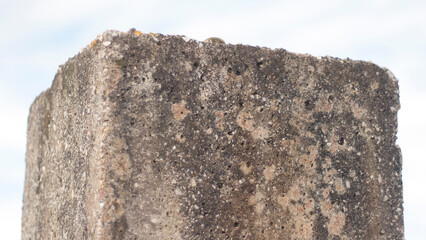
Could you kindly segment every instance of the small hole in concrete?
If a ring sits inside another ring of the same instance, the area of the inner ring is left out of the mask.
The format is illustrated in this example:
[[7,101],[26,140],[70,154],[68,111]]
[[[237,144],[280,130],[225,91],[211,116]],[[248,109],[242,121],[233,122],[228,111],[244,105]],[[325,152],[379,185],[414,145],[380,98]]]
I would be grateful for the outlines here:
[[306,108],[308,108],[309,107],[311,103],[310,100],[306,100],[304,103]]

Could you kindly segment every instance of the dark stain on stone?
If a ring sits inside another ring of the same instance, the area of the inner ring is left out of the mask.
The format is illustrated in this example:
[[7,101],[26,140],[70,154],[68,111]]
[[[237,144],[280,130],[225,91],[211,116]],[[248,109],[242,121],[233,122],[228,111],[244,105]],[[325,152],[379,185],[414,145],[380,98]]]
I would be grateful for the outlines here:
[[112,223],[111,231],[113,240],[120,240],[125,239],[125,235],[127,230],[128,230],[128,225],[127,220],[125,215],[122,215],[120,218]]
[[328,231],[326,227],[327,222],[328,222],[325,216],[320,213],[314,222],[314,230],[316,234],[315,235],[315,239],[321,240],[324,239],[328,239]]

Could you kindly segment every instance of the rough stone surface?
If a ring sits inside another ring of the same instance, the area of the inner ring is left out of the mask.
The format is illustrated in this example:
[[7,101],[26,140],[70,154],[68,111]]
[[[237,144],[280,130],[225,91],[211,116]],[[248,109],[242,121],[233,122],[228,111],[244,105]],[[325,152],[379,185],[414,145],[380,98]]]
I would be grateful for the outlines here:
[[126,33],[109,31],[100,36],[78,54],[60,67],[51,87],[40,95],[32,105],[28,123],[28,137],[22,229],[22,239],[403,239],[403,217],[400,149],[395,145],[399,104],[397,81],[391,72],[368,62],[295,54],[284,50],[226,44],[217,41],[197,42],[186,37],[145,34],[132,30]]

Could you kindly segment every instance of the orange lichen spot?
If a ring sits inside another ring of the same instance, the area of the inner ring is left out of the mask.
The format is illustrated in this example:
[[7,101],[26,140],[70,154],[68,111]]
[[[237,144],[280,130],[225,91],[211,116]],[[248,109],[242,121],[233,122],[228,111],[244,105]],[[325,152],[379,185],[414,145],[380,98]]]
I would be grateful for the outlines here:
[[263,172],[264,178],[265,176],[266,181],[272,180],[275,176],[276,167],[273,165],[265,167],[265,168]]
[[254,209],[257,214],[261,214],[265,207],[266,207],[264,201],[263,203],[263,199],[266,197],[260,192],[257,192],[256,194],[249,197],[248,200],[248,205],[250,206],[254,206]]
[[150,31],[149,35],[154,36],[155,36],[155,34],[151,32]]
[[304,218],[299,219],[299,221],[296,221],[295,226],[295,231],[293,237],[297,237],[297,239],[312,239],[313,231],[313,223],[308,219],[304,217]]
[[298,200],[302,198],[302,195],[298,186],[296,185],[294,185],[288,192],[289,197],[293,200]]
[[137,30],[135,30],[134,33],[135,36],[138,36],[142,34],[143,33]]
[[278,196],[277,199],[278,204],[280,204],[281,205],[283,209],[287,209],[289,199],[286,197],[284,196],[286,195],[281,195],[283,196]]
[[302,216],[304,214],[305,210],[304,206],[301,204],[297,203],[293,206],[295,207],[290,207],[290,212],[297,216]]
[[244,162],[243,161],[240,165],[240,170],[244,173],[242,174],[246,175],[250,174],[252,170],[252,166],[249,166],[248,163]]
[[299,160],[300,164],[302,164],[303,165],[305,170],[310,172],[312,174],[314,173],[317,166],[316,165],[316,157],[318,153],[318,147],[315,145],[313,145],[308,147],[308,151],[305,155],[304,153]]
[[320,202],[321,212],[324,216],[328,216],[330,215],[332,206],[330,202],[328,201],[330,200],[324,200]]
[[96,39],[94,39],[90,44],[90,48],[91,48],[95,45],[98,40]]
[[217,118],[222,119],[224,116],[224,112],[222,111],[217,111],[215,114]]
[[328,230],[329,234],[333,235],[337,235],[340,234],[340,233],[343,228],[345,224],[345,214],[342,212],[338,212],[338,213],[333,215],[330,217],[330,221],[328,225]]
[[290,205],[290,203],[292,200],[296,202],[300,200],[301,200],[302,196],[299,188],[297,185],[293,185],[287,193],[280,196],[278,196],[277,201],[282,207],[285,210],[289,208],[291,208],[289,210],[292,214],[295,213],[296,213],[294,206],[295,205]]
[[216,120],[215,118],[216,123],[216,127],[221,130],[225,129],[224,128],[224,124],[223,120],[222,120],[224,116],[224,112],[222,111],[217,111],[216,113],[215,111]]
[[265,128],[261,126],[259,127],[257,127],[253,130],[255,131],[250,132],[253,134],[251,134],[254,139],[264,139],[269,137],[269,133],[268,129]]
[[175,119],[179,121],[183,120],[190,112],[190,111],[185,108],[185,102],[181,101],[183,102],[173,104],[171,107],[171,110]]
[[328,187],[324,189],[323,192],[323,197],[327,199],[329,196],[330,192],[330,188]]
[[257,214],[261,214],[263,211],[265,207],[265,203],[262,201],[260,201],[256,203],[255,207],[255,211]]
[[269,133],[268,129],[261,126],[255,126],[256,124],[254,123],[253,116],[249,113],[243,110],[237,115],[236,121],[238,125],[239,126],[243,129],[250,132],[253,138],[256,139],[264,139],[269,137]]
[[248,131],[253,131],[254,129],[254,124],[252,118],[253,120],[253,118],[251,114],[244,111],[241,111],[238,115],[236,121],[239,126],[244,129]]
[[255,195],[253,195],[249,197],[248,200],[248,204],[251,206],[255,205],[257,201],[257,199]]
[[315,205],[315,200],[313,198],[309,198],[304,201],[305,206],[304,204],[304,209],[306,214],[309,214],[314,211]]

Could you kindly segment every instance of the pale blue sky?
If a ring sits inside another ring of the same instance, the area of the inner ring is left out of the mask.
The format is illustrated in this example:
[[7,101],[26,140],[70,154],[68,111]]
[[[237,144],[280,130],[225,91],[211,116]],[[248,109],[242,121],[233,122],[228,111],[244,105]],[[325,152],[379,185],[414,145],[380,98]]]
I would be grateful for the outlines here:
[[426,156],[426,128],[424,124],[426,97],[426,1],[358,0],[336,1],[332,0],[318,1],[255,1],[251,0],[225,1],[171,1],[159,0],[155,1],[75,0],[71,1],[55,0],[16,0],[12,1],[0,0],[0,191],[0,230],[3,239],[19,239],[21,206],[25,166],[24,162],[26,125],[29,106],[38,94],[50,86],[58,66],[74,55],[98,35],[108,29],[125,31],[134,27],[142,31],[184,35],[199,40],[214,36],[220,37],[229,43],[241,43],[276,48],[283,48],[293,52],[308,53],[317,56],[331,56],[370,61],[390,69],[399,80],[402,109],[399,113],[399,126],[398,141],[403,153],[403,169],[406,240],[426,239],[426,187]]

